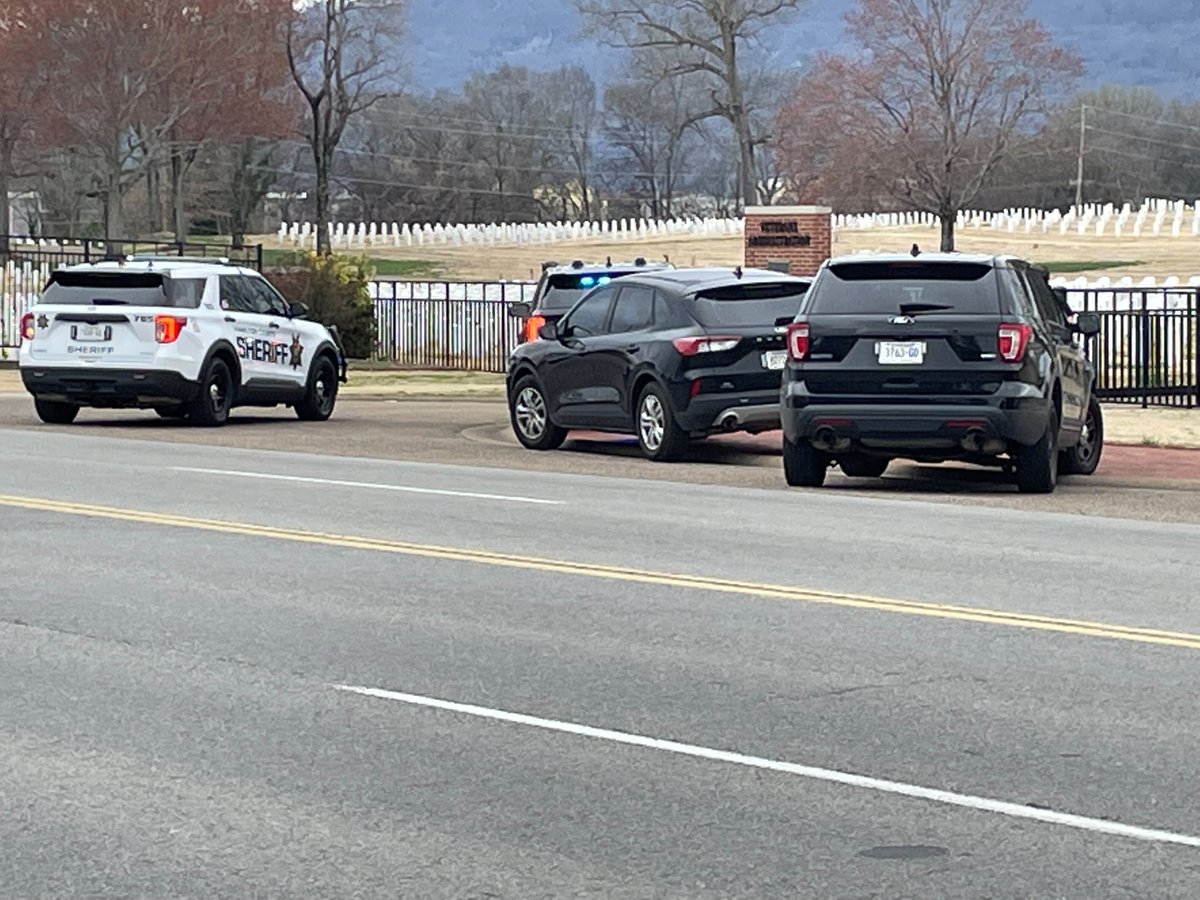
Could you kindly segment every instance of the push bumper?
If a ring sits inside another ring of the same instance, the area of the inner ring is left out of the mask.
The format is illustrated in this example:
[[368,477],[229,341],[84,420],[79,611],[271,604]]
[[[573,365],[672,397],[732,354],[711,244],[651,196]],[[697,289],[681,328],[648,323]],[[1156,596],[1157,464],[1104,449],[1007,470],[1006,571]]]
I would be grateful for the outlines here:
[[31,366],[20,369],[26,391],[38,399],[65,402],[96,408],[150,408],[166,404],[190,402],[199,394],[199,383],[187,379],[177,372],[148,370],[53,368]]
[[846,451],[852,448],[883,451],[907,451],[947,456],[976,454],[995,455],[1005,451],[1010,443],[1032,446],[1046,433],[1050,402],[1028,385],[1011,384],[980,402],[966,402],[962,396],[908,398],[880,404],[878,398],[818,397],[809,394],[802,383],[788,383],[783,390],[782,427],[789,441],[808,440],[826,450]]

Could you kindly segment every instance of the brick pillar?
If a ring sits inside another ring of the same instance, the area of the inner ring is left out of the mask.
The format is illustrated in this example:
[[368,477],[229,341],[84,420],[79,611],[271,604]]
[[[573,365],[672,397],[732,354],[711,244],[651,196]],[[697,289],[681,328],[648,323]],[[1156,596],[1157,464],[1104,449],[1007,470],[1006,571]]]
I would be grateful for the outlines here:
[[744,264],[747,268],[768,268],[788,272],[794,275],[814,275],[822,262],[830,257],[832,244],[832,210],[826,207],[808,206],[758,206],[746,208]]

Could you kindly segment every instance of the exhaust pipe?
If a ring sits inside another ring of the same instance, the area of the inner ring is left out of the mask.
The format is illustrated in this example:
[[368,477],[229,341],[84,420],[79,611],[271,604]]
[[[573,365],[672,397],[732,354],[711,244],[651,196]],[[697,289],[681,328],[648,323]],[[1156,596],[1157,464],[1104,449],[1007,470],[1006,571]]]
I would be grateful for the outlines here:
[[739,416],[735,413],[730,413],[721,420],[720,425],[725,431],[734,431],[740,423]]
[[967,432],[960,442],[962,447],[969,452],[975,453],[979,453],[983,452],[986,440],[986,436],[982,430],[977,428],[973,428]]
[[832,428],[828,426],[821,426],[816,432],[812,440],[812,444],[816,449],[827,451],[833,449],[836,439],[836,434]]

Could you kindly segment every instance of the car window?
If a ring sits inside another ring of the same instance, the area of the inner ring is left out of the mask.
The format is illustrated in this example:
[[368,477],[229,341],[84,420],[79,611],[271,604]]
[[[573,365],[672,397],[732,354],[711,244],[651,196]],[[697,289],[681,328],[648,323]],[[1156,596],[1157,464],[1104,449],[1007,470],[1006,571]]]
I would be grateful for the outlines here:
[[207,279],[203,278],[173,278],[168,281],[169,293],[175,301],[174,306],[188,308],[199,308],[204,295]]
[[248,313],[254,313],[258,311],[254,296],[247,290],[245,285],[246,279],[240,276],[230,276],[222,275],[220,279],[220,304],[222,309],[229,311]]
[[254,303],[256,312],[266,315],[286,316],[288,307],[282,297],[263,278],[244,277],[244,287]]
[[1063,329],[1068,327],[1066,319],[1059,303],[1043,274],[1035,270],[1027,269],[1022,272],[1029,287],[1039,313],[1044,322],[1055,325]]
[[565,327],[571,328],[571,337],[588,337],[606,333],[605,324],[615,289],[608,288],[596,291],[584,299],[568,316],[565,321]]
[[547,276],[544,292],[538,304],[540,310],[566,312],[585,294],[596,287],[605,285],[614,279],[634,272],[619,270],[612,271],[606,270],[601,272],[565,273],[557,273]]
[[950,313],[957,315],[997,315],[1000,311],[999,290],[993,265],[984,263],[962,262],[930,262],[913,260],[881,262],[849,262],[827,266],[818,278],[806,303],[805,313],[822,315],[855,314],[896,314],[905,312]]
[[57,305],[98,305],[173,308],[198,308],[202,297],[204,281],[198,279],[199,291],[189,286],[193,279],[170,279],[160,273],[146,272],[60,271],[52,274],[41,296],[41,303]]
[[640,285],[626,285],[621,287],[615,304],[609,331],[614,334],[647,330],[653,326],[655,319],[655,302],[656,292],[651,288]]
[[735,326],[770,326],[781,320],[791,321],[797,314],[808,286],[807,282],[789,282],[785,281],[731,285],[699,292],[694,299],[693,314],[697,321],[704,327]]

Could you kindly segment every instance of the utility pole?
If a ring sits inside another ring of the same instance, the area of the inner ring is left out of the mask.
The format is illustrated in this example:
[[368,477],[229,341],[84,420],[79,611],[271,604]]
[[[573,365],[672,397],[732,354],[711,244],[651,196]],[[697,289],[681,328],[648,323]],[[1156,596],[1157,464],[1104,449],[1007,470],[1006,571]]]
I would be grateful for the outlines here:
[[1086,105],[1081,105],[1080,114],[1080,128],[1078,152],[1075,206],[1078,211],[1083,205],[1084,167],[1086,133],[1086,112],[1088,108]]

